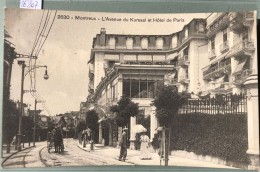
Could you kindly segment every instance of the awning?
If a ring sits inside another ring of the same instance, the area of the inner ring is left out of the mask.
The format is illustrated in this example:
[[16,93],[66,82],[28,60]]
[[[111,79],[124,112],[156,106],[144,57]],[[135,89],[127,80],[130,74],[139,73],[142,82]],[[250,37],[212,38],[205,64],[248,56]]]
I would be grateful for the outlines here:
[[124,55],[124,61],[137,61],[136,55]]
[[119,61],[119,55],[117,54],[105,54],[104,60],[110,60]]
[[152,61],[152,55],[138,55],[138,61],[141,62],[148,62]]
[[243,61],[238,64],[235,69],[234,73],[236,73],[242,71],[242,70],[244,66],[247,61],[247,59]]
[[156,62],[161,62],[165,61],[165,55],[153,55],[153,61]]
[[223,82],[224,84],[224,80],[225,76],[226,75],[222,76],[219,78],[215,80],[215,88],[219,88],[220,87]]
[[210,61],[210,64],[206,65],[208,66],[202,67],[203,72],[204,71],[207,70],[211,65],[222,60],[226,57],[227,54],[228,56],[229,51],[215,58],[214,60]]
[[177,58],[178,54],[176,53],[172,53],[174,54],[168,54],[167,59],[168,60],[172,60]]
[[151,80],[155,81],[158,80],[162,80],[164,79],[163,75],[133,75],[123,74],[123,79],[139,80]]

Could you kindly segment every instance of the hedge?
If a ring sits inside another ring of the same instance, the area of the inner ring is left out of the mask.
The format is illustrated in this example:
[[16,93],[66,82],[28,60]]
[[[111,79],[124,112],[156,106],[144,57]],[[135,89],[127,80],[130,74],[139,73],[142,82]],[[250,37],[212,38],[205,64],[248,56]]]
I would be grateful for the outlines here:
[[246,152],[248,148],[247,131],[247,116],[244,114],[234,114],[220,115],[198,114],[185,114],[181,115],[177,115],[172,126],[171,135],[171,150],[184,150],[189,152],[193,152],[199,155],[208,155],[221,158],[230,161],[234,161],[247,164],[249,163],[249,158]]

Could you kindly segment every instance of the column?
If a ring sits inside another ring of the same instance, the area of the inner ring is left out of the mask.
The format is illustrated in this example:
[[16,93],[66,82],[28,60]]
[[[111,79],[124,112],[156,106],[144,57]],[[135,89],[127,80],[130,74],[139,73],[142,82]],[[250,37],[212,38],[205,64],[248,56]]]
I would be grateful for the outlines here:
[[258,89],[258,76],[257,74],[253,74],[249,76],[244,84],[247,90],[247,98],[248,96],[247,103],[247,108],[248,128],[248,148],[247,153],[249,154],[251,162],[251,166],[248,168],[253,170],[259,168],[259,118]]
[[102,141],[102,122],[100,122],[99,125],[99,144],[103,144]]
[[152,140],[154,138],[154,134],[158,133],[156,131],[156,130],[158,126],[157,125],[157,120],[155,114],[156,114],[155,109],[155,107],[153,106],[152,108],[150,120],[150,139]]
[[118,81],[118,100],[120,100],[123,95],[123,83],[122,74],[119,74]]
[[130,122],[130,148],[131,150],[135,150],[135,146],[134,143],[136,139],[135,136],[136,134],[133,130],[133,128],[136,124],[136,117],[131,117]]

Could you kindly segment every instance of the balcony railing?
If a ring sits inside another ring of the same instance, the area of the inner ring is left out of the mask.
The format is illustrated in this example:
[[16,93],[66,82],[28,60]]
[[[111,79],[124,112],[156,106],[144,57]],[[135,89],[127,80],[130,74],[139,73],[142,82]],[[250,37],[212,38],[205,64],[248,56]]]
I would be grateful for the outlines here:
[[247,39],[245,40],[244,40],[238,43],[233,46],[232,47],[230,51],[229,56],[240,56],[242,54],[246,54],[244,53],[248,51],[252,51],[256,48],[254,48],[254,44],[253,39]]
[[216,57],[215,50],[216,49],[213,49],[209,52],[208,57],[210,60]]
[[232,13],[231,16],[231,22],[230,26],[231,30],[232,30],[239,33],[240,32],[244,31],[246,27],[252,26],[251,25],[254,20],[253,15],[254,17],[254,13],[252,12],[238,12],[236,13]]
[[216,21],[214,18],[214,22],[213,22],[208,25],[207,31],[207,35],[210,39],[212,37],[221,30],[225,28],[229,25],[230,21],[228,14],[229,13],[223,13],[221,14],[217,15],[219,16],[215,16],[219,18]]
[[187,55],[183,55],[178,61],[178,65],[181,66],[188,65],[189,63],[189,56]]
[[226,41],[224,42],[220,45],[220,49],[221,53],[223,53],[229,50],[229,43],[230,42]]
[[210,68],[207,70],[203,72],[203,76],[205,80],[206,79],[215,78],[231,72],[231,65],[229,64],[227,65],[226,65],[222,67],[215,66]]
[[234,79],[233,83],[236,85],[243,85],[247,78],[248,77],[253,73],[253,70],[251,69],[245,69],[247,70],[242,70],[241,72],[234,74]]

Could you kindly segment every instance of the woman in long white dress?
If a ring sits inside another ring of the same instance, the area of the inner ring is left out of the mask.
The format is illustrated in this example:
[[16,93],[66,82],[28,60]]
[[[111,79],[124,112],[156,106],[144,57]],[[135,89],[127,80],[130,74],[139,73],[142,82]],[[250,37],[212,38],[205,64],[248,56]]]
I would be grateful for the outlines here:
[[151,157],[149,149],[149,144],[150,140],[148,136],[146,135],[144,134],[146,133],[142,133],[142,135],[140,137],[141,144],[140,149],[140,159],[151,159]]

